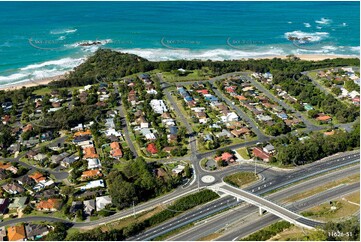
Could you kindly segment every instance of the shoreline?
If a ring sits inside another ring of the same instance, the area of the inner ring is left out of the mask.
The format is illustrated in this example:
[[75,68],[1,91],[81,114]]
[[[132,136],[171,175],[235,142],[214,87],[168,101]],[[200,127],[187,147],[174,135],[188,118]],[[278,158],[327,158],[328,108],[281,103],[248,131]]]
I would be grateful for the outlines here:
[[[46,85],[53,81],[57,81],[63,79],[68,72],[65,72],[64,74],[51,77],[34,80],[32,80],[10,84],[0,85],[0,91],[8,91],[20,89],[23,87],[30,87],[42,85]],[[356,58],[360,59],[360,57],[359,56],[351,55],[333,55],[311,54],[301,54],[299,55],[293,55],[296,57],[300,58],[301,60],[314,61],[319,61],[327,59],[331,59],[342,58],[344,59],[349,58]],[[276,55],[274,56],[268,56],[253,58],[242,58],[243,60],[254,59],[258,60],[261,59],[271,59],[276,58],[285,59],[289,58],[285,55]]]
[[64,73],[64,74],[51,77],[44,78],[35,80],[31,80],[20,82],[19,82],[12,84],[7,84],[0,86],[0,90],[8,91],[20,89],[23,87],[31,87],[43,85],[46,85],[53,81],[57,81],[63,79],[67,73]]

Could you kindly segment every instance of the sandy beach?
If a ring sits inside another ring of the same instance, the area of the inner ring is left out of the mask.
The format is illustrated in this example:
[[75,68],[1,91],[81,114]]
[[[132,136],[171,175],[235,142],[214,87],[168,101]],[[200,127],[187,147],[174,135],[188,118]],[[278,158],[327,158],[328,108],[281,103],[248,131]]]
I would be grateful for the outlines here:
[[45,78],[34,80],[27,81],[10,84],[2,86],[0,86],[0,90],[14,90],[19,89],[23,87],[30,87],[34,86],[45,85],[53,81],[57,81],[62,79],[63,77],[64,79],[65,73],[64,75],[60,75],[52,77]]
[[[0,86],[0,90],[14,90],[19,89],[23,87],[29,87],[41,85],[45,85],[53,81],[56,81],[61,79],[65,77],[66,72],[65,74],[47,78],[16,83],[2,86]],[[346,58],[360,58],[359,56],[341,55],[318,55],[308,54],[305,54],[301,55],[294,55],[302,60],[316,61],[320,61],[325,59]],[[270,59],[277,58],[286,59],[289,57],[285,56],[264,56],[266,57],[252,58],[253,59]]]

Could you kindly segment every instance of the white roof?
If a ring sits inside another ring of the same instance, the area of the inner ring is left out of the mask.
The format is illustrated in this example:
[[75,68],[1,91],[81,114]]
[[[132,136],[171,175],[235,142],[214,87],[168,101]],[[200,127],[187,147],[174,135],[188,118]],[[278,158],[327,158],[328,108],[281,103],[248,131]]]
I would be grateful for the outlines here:
[[182,165],[178,165],[176,168],[172,169],[172,172],[178,174],[182,172],[185,168],[186,167]]
[[84,186],[80,187],[81,190],[85,190],[99,187],[105,187],[104,182],[101,178],[100,180],[91,181],[89,182]]
[[88,160],[87,158],[88,164],[88,169],[92,169],[96,168],[101,167],[101,164],[99,159],[95,158],[89,158]]
[[96,211],[99,211],[105,208],[106,206],[107,205],[112,203],[110,196],[103,196],[101,197],[96,197]]

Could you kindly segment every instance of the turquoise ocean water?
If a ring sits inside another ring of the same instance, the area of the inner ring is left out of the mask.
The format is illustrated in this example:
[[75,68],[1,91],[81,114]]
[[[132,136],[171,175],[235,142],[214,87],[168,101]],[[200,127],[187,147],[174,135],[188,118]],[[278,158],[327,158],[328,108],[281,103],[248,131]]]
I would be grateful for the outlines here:
[[[100,46],[137,54],[150,60],[185,59],[211,59],[216,60],[292,54],[360,55],[360,7],[358,2],[0,2],[0,85],[53,76],[61,74],[79,64]],[[81,46],[80,43],[98,41],[100,45]]]

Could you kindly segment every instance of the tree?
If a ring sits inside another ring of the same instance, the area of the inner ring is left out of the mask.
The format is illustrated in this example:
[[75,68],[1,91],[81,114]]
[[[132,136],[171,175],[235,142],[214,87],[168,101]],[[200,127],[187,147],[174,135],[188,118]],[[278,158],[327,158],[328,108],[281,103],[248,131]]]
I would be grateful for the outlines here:
[[185,172],[185,176],[188,178],[190,178],[192,176],[191,171],[189,164],[188,163],[185,167],[184,172]]
[[337,87],[332,87],[331,89],[332,93],[333,93],[337,96],[341,95],[342,93],[341,89]]

